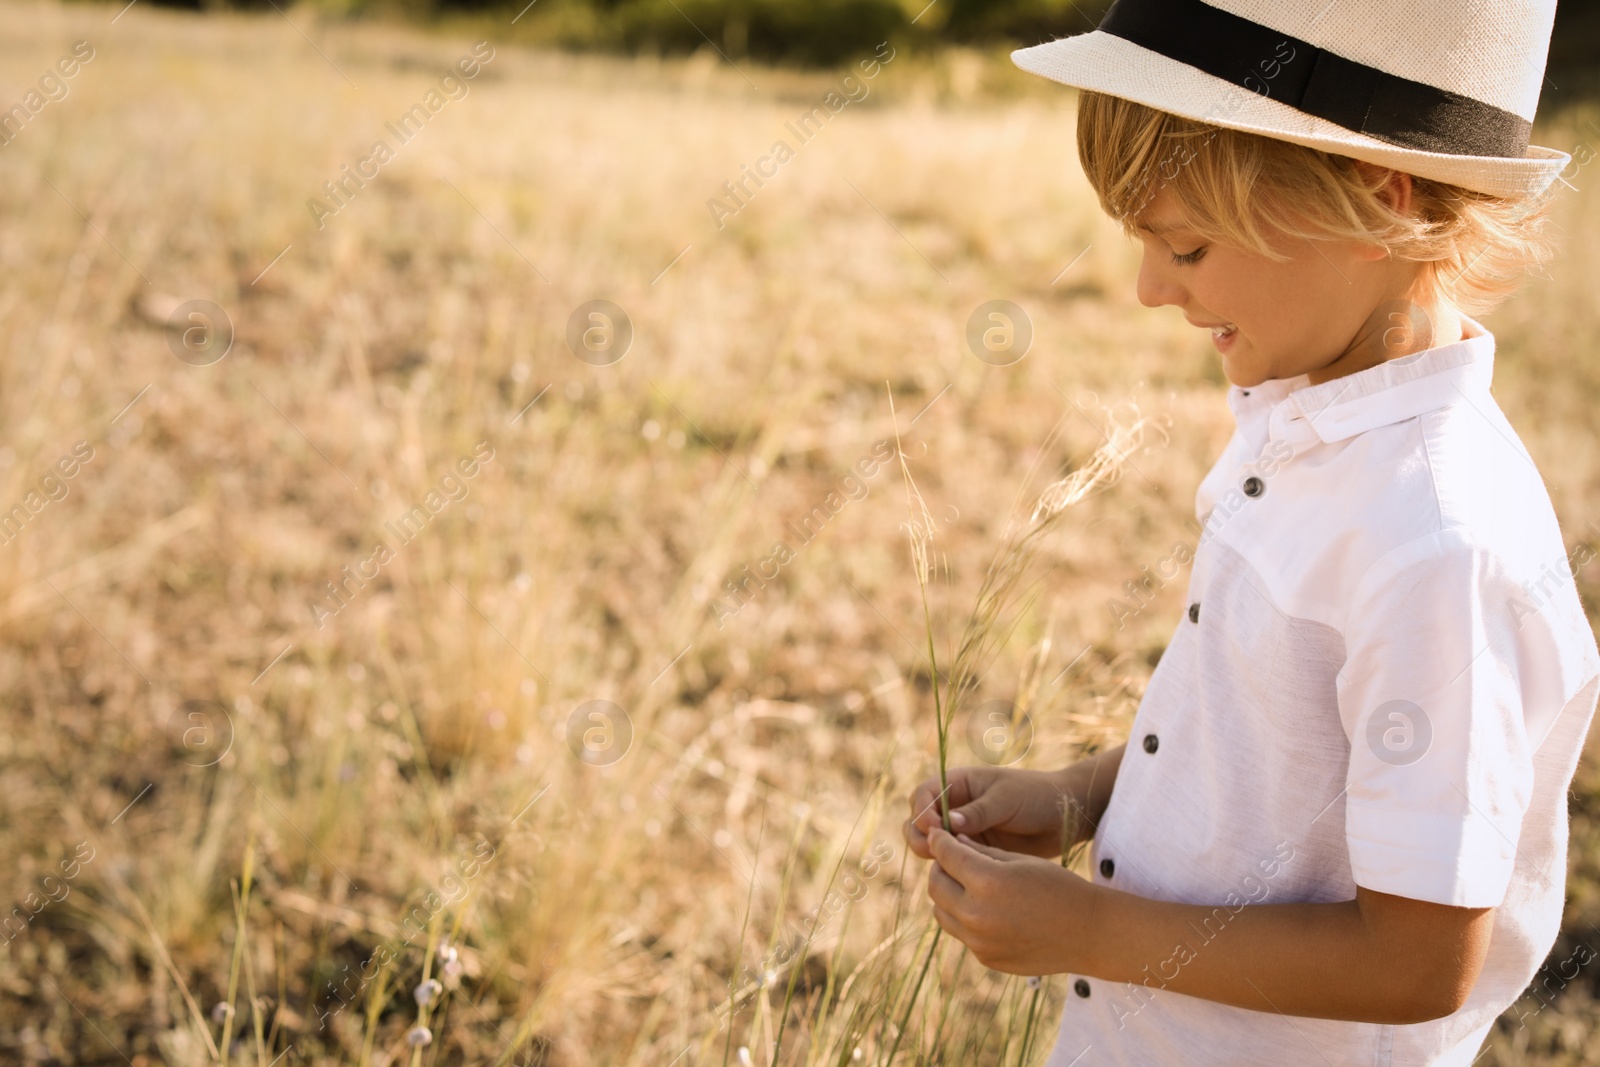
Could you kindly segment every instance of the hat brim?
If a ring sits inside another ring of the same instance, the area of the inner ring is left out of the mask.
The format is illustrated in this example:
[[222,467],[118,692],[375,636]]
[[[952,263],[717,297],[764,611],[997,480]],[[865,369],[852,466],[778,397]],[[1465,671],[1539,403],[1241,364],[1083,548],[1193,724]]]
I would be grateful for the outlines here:
[[1402,147],[1344,128],[1111,34],[1099,30],[1013,51],[1010,57],[1019,68],[1069,86],[1113,95],[1176,115],[1350,157],[1487,194],[1516,198],[1546,190],[1571,160],[1567,152],[1531,145],[1522,159],[1436,153]]

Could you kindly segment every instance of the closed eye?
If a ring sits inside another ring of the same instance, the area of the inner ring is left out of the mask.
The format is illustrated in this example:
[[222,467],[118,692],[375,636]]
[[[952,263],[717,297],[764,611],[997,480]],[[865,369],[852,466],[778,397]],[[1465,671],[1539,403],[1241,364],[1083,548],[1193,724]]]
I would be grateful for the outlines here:
[[1176,265],[1190,265],[1198,261],[1203,255],[1205,251],[1205,246],[1200,246],[1190,252],[1180,254],[1174,252],[1171,257],[1172,262]]

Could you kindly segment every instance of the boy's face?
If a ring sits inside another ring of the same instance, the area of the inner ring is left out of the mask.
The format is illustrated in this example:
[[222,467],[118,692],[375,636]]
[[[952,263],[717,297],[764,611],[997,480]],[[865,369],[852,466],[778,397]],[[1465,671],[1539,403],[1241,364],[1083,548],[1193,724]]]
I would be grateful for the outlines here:
[[1229,382],[1247,388],[1266,380],[1316,374],[1369,338],[1378,312],[1405,289],[1383,250],[1354,242],[1289,238],[1279,246],[1289,259],[1273,260],[1254,252],[1204,239],[1194,232],[1165,189],[1154,198],[1137,222],[1144,255],[1137,283],[1137,296],[1146,307],[1176,306],[1191,324],[1211,332]]

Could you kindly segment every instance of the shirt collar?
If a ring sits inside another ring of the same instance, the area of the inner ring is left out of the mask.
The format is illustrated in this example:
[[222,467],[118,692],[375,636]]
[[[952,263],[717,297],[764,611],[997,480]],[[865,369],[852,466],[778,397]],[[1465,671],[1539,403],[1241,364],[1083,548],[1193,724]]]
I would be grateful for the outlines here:
[[1247,389],[1231,386],[1227,398],[1241,428],[1265,421],[1265,437],[1307,442],[1318,439],[1327,444],[1438,409],[1458,399],[1489,390],[1495,345],[1493,335],[1475,321],[1463,316],[1463,324],[1477,336],[1387,361],[1358,372],[1312,386],[1307,376],[1269,380]]

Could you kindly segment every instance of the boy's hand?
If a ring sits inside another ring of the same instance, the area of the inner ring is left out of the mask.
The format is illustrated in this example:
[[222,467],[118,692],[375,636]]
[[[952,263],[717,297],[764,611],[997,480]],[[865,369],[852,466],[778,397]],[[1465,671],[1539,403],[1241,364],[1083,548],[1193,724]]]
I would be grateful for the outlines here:
[[1017,975],[1044,975],[1076,970],[1089,955],[1088,932],[1095,928],[1092,908],[1095,887],[1059,864],[978,844],[962,834],[959,839],[936,827],[927,835],[935,862],[929,869],[928,891],[939,926],[966,945],[978,961],[990,969]]
[[[958,767],[948,771],[949,795],[952,828],[982,844],[1013,852],[1048,858],[1061,854],[1063,804],[1068,797],[1060,774],[1025,769],[985,767]],[[903,828],[910,849],[921,858],[932,858],[927,832],[941,825],[940,784],[936,777],[920,783],[910,796],[911,817]]]

